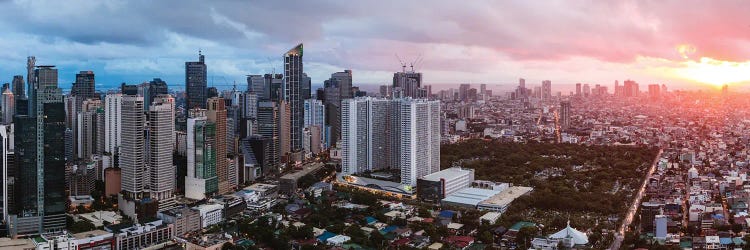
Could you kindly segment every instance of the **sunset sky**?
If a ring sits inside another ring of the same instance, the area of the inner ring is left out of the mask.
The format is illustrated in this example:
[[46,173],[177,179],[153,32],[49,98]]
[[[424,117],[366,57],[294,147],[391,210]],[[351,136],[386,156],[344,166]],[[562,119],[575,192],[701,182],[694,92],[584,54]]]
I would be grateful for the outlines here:
[[353,69],[355,84],[389,84],[394,71],[401,70],[397,54],[407,63],[422,57],[416,68],[424,73],[426,83],[462,83],[515,84],[520,77],[526,78],[528,84],[537,85],[544,79],[552,80],[553,84],[587,83],[612,85],[615,80],[633,79],[641,84],[664,83],[673,88],[704,88],[728,83],[739,88],[743,82],[750,82],[750,1],[381,1],[343,1],[36,1],[0,1],[0,51],[0,81],[10,82],[13,75],[25,73],[25,56],[35,55],[39,63],[58,65],[61,85],[66,88],[79,70],[94,70],[101,89],[124,82],[137,83],[156,77],[164,78],[172,88],[184,88],[184,62],[196,60],[199,48],[205,53],[211,80],[218,85],[235,81],[245,84],[243,75],[282,71],[281,54],[301,41],[305,46],[305,70],[317,84],[328,78],[332,72]]

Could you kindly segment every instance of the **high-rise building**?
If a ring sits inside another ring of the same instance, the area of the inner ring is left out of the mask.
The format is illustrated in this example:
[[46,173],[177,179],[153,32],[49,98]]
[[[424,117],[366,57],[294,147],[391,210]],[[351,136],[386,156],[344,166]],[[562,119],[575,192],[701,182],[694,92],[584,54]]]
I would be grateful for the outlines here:
[[379,88],[380,97],[383,98],[390,98],[392,97],[393,87],[394,86],[388,85],[381,85]]
[[[64,229],[65,225],[65,147],[60,146],[60,139],[65,137],[65,113],[61,89],[58,86],[58,73],[54,66],[39,66],[29,74],[35,76],[32,86],[29,90],[31,98],[28,115],[18,115],[16,121],[18,139],[14,141],[16,158],[18,162],[15,196],[16,206],[14,210],[15,214],[8,216],[12,235],[32,233],[41,233],[47,231]],[[35,61],[33,57],[29,57],[29,66],[33,66]]]
[[14,93],[9,90],[11,89],[5,89],[2,93],[2,97],[0,101],[0,107],[2,114],[2,124],[8,125],[13,122],[13,117],[15,114],[15,100]]
[[247,82],[248,86],[247,87],[247,91],[251,91],[259,93],[265,93],[265,88],[264,84],[265,80],[263,75],[247,75]]
[[589,85],[590,84],[584,84],[583,87],[583,96],[585,97],[589,97],[591,94],[591,89]]
[[270,101],[277,102],[282,99],[284,99],[284,95],[285,95],[283,86],[284,84],[284,78],[282,74],[266,74],[263,76],[264,80],[264,85],[263,92],[259,94],[259,99],[265,101]]
[[16,75],[13,77],[12,84],[12,91],[15,97],[21,98],[26,96],[24,79],[22,75]]
[[144,101],[145,107],[143,109],[148,110],[150,106],[154,101],[157,96],[162,95],[168,95],[168,87],[166,82],[159,78],[155,78],[152,80],[138,85],[139,93],[140,95],[144,96]]
[[366,97],[346,100],[342,104],[342,172],[349,174],[393,168],[400,169],[401,183],[408,186],[415,186],[417,178],[439,171],[440,153],[440,101],[430,101],[423,99],[378,99]]
[[84,101],[83,100],[81,110],[77,114],[76,122],[77,122],[75,130],[79,132],[76,133],[77,157],[86,161],[91,160],[93,155],[101,153],[100,148],[97,148],[97,140],[100,135],[96,134],[100,131],[97,126],[102,126],[105,124],[99,124],[97,119],[99,112],[102,108],[102,104],[100,100],[96,99],[88,99]]
[[580,97],[582,93],[582,88],[580,87],[582,87],[581,83],[576,83],[575,87],[576,89],[575,95],[579,97]]
[[541,99],[544,101],[550,101],[552,97],[551,85],[551,81],[549,80],[544,80],[542,83],[542,94]]
[[469,94],[470,84],[460,84],[459,89],[459,99],[464,102],[469,100]]
[[193,108],[197,107],[205,109],[207,97],[207,67],[204,60],[204,54],[203,56],[199,50],[199,60],[196,62],[185,62],[185,76],[187,108]]
[[207,100],[208,108],[206,114],[209,122],[215,123],[216,129],[216,135],[214,138],[214,143],[216,150],[216,169],[218,180],[218,189],[221,194],[230,192],[232,188],[229,182],[228,175],[227,146],[226,144],[227,128],[227,113],[224,100],[223,98],[214,97]]
[[352,70],[345,70],[342,72],[336,72],[331,75],[330,81],[335,82],[334,84],[338,87],[339,93],[339,99],[346,99],[353,98],[353,93],[352,88],[353,84]]
[[71,95],[76,97],[76,110],[81,110],[81,106],[84,100],[91,99],[99,99],[99,98],[95,91],[95,76],[93,71],[81,71],[76,75],[76,79],[72,86]]
[[639,94],[639,90],[638,85],[635,81],[631,80],[626,80],[624,81],[623,92],[623,96],[628,97],[637,97]]
[[0,164],[2,176],[0,180],[2,192],[0,195],[2,196],[2,218],[5,220],[12,211],[14,206],[13,202],[14,198],[13,192],[14,192],[15,165],[14,158],[14,136],[13,125],[0,125]]
[[240,119],[238,131],[241,138],[245,138],[246,137],[257,133],[257,129],[258,103],[259,99],[257,93],[253,91],[248,91],[241,94],[240,101]]
[[422,86],[422,73],[411,71],[406,71],[404,66],[404,70],[401,72],[395,72],[393,78],[393,91],[397,93],[396,97],[406,97],[419,98],[423,98],[426,96],[420,95],[420,90]]
[[416,186],[417,179],[421,177],[440,170],[440,102],[436,101],[418,100],[402,100],[400,104],[400,124],[401,144],[400,149],[401,183],[410,186]]
[[397,144],[400,138],[399,129],[400,110],[398,105],[401,99],[354,98],[342,101],[342,136],[341,140],[342,156],[342,172],[349,174],[395,168],[399,168],[400,152],[400,145]]
[[34,95],[33,97],[34,91],[31,90],[37,89],[35,88],[37,80],[34,74],[35,64],[36,66],[36,60],[34,56],[28,56],[27,59],[27,76],[26,80],[27,82],[26,95],[25,95],[28,100],[27,103],[27,112],[24,113],[31,115],[34,109],[32,101],[34,100]]
[[144,114],[144,101],[142,96],[130,95],[123,95],[121,98],[121,108],[120,112],[121,122],[121,145],[119,148],[119,166],[121,170],[122,179],[121,184],[123,192],[124,198],[134,200],[144,198],[145,186],[148,180],[145,180],[146,168],[146,138],[144,132],[145,130],[146,118]]
[[519,99],[526,99],[529,95],[530,94],[525,85],[525,79],[523,78],[519,78],[519,84],[515,92],[516,97]]
[[278,119],[279,137],[279,151],[278,151],[281,162],[285,163],[289,162],[290,155],[293,151],[291,143],[292,141],[291,136],[292,138],[291,115],[292,117],[290,106],[288,102],[282,100],[282,101],[278,103],[278,108],[279,114]]
[[660,98],[660,92],[661,88],[659,84],[650,84],[648,85],[648,89],[649,97],[652,99],[656,99]]
[[304,100],[310,99],[312,95],[311,78],[305,73],[302,74],[301,83],[301,99]]
[[324,148],[328,147],[325,134],[325,107],[322,101],[314,99],[305,100],[304,109],[305,107],[304,116],[305,114],[304,123],[305,127],[317,126],[319,130],[319,135]]
[[619,81],[616,80],[614,84],[614,95],[618,97],[621,96],[622,96],[622,86],[619,85]]
[[158,95],[150,106],[148,114],[148,118],[149,164],[148,162],[149,174],[148,184],[151,199],[156,199],[158,202],[158,209],[161,211],[171,208],[175,205],[174,195],[175,181],[175,169],[173,165],[173,161],[175,120],[175,101],[173,97],[169,95]]
[[571,110],[570,112],[571,107],[571,103],[568,101],[564,101],[560,103],[560,127],[564,130],[570,128],[570,122]]
[[284,81],[287,95],[284,99],[288,102],[290,114],[290,146],[292,152],[300,152],[302,149],[302,137],[304,113],[302,89],[303,65],[303,45],[299,44],[284,54]]
[[278,168],[279,160],[279,109],[275,102],[264,101],[258,103],[258,134],[264,138],[262,139],[268,140],[268,144],[269,144],[267,153],[268,162],[267,166],[264,166],[264,172],[273,170]]
[[118,154],[118,149],[121,144],[121,110],[123,98],[122,94],[118,93],[108,93],[105,97],[104,108],[105,116],[104,120],[105,126],[104,124],[105,142],[104,151],[112,155]]
[[187,121],[187,175],[185,178],[185,197],[192,199],[201,200],[206,198],[210,195],[218,192],[218,181],[216,165],[217,153],[215,145],[216,139],[216,124],[208,121],[205,110],[201,109],[191,109],[189,112],[189,117]]

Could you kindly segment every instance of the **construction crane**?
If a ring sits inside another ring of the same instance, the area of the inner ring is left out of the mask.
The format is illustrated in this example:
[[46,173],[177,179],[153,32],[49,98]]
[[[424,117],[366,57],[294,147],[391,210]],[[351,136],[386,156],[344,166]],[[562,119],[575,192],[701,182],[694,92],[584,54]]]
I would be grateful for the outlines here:
[[397,53],[395,55],[397,58],[402,68],[402,72],[406,72],[405,69],[406,69],[406,65],[403,61],[399,56]]
[[413,72],[416,72],[415,67],[417,65],[421,62],[423,58],[421,52],[416,59],[410,64],[411,68],[412,73]]

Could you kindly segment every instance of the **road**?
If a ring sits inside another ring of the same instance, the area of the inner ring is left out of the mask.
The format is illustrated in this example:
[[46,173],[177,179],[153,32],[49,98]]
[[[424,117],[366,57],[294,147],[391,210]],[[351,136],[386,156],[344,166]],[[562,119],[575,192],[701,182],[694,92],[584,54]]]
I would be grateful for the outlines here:
[[661,148],[660,150],[652,163],[634,200],[627,212],[622,224],[616,234],[613,242],[609,250],[615,250],[620,249],[625,233],[629,226],[632,222],[644,194],[646,188],[648,184],[648,181],[655,170],[658,162],[663,152]]

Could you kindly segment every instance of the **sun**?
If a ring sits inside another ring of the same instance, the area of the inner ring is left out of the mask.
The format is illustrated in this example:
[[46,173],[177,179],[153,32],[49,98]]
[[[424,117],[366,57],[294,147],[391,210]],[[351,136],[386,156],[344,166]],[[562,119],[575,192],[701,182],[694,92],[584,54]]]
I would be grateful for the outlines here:
[[682,63],[683,67],[676,69],[676,74],[681,77],[698,82],[710,84],[718,87],[727,84],[750,81],[750,61],[742,62],[735,62],[718,60],[706,57],[702,57],[699,61],[690,60]]

